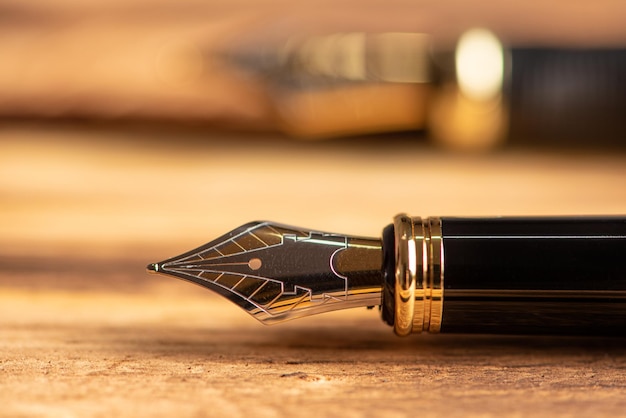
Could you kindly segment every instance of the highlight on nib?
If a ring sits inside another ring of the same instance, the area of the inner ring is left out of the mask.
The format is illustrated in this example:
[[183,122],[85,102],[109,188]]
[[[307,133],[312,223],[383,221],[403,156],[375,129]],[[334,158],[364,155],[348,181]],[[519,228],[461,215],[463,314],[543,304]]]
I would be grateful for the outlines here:
[[149,272],[166,274],[195,283],[217,292],[242,308],[263,323],[273,323],[324,312],[354,307],[372,306],[381,304],[381,293],[382,245],[380,239],[356,237],[315,231],[267,222],[253,222],[242,226],[198,248],[161,262],[149,264],[147,268]]

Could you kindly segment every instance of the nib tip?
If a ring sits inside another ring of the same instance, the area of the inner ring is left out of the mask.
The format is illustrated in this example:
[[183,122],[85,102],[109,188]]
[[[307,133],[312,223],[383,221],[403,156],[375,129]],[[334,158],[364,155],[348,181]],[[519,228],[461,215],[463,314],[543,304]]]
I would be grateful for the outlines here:
[[151,273],[155,273],[159,272],[160,267],[158,263],[151,263],[147,265],[147,271]]

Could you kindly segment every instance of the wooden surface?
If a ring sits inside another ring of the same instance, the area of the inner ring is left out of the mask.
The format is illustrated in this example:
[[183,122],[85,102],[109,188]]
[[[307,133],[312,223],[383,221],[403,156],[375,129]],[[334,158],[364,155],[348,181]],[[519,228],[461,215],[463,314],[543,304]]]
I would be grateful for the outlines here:
[[623,340],[595,340],[499,337],[426,336],[399,340],[370,312],[349,312],[267,328],[210,295],[181,291],[174,286],[163,284],[160,288],[128,295],[114,290],[94,292],[42,292],[37,294],[4,290],[0,296],[2,369],[1,389],[2,416],[103,416],[176,416],[185,417],[208,416],[248,417],[301,416],[307,417],[402,416],[623,416],[626,405],[626,359]]
[[455,215],[626,214],[626,154],[509,149],[486,155],[454,155],[427,148],[410,137],[357,138],[334,142],[302,143],[267,137],[237,137],[203,131],[48,125],[5,125],[0,134],[0,417],[262,416],[424,416],[626,416],[626,342],[622,339],[593,339],[468,336],[415,336],[401,340],[379,319],[378,312],[360,309],[317,316],[267,328],[211,292],[178,280],[145,274],[144,265],[191,248],[248,221],[262,218],[324,230],[376,236],[399,210],[416,215]]

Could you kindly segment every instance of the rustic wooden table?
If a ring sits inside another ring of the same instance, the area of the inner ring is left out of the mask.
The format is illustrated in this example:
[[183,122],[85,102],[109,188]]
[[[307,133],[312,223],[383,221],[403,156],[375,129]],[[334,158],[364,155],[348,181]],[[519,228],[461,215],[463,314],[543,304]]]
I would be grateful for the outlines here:
[[405,138],[356,139],[321,143],[303,143],[268,137],[240,137],[197,131],[73,127],[22,125],[3,126],[0,137],[0,417],[159,416],[423,416],[624,416],[626,409],[626,345],[624,339],[600,339],[422,335],[400,340],[379,318],[377,312],[360,309],[317,316],[271,327],[262,326],[236,307],[204,289],[164,277],[145,274],[143,266],[201,244],[249,220],[262,218],[326,230],[376,236],[399,210],[416,215],[469,215],[626,213],[626,154],[505,150],[487,155],[454,155],[433,150]]

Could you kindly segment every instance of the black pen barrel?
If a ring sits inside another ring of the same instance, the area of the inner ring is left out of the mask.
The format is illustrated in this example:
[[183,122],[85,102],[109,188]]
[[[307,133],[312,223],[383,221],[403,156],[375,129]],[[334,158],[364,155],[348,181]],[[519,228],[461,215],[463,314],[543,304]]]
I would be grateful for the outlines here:
[[399,214],[383,232],[383,287],[381,309],[383,320],[394,327],[395,334],[402,336],[422,332],[510,334],[589,335],[626,336],[626,217],[586,217],[420,218]]
[[441,218],[441,229],[443,252],[443,306],[440,332],[463,333],[601,335],[626,336],[626,218],[573,217],[569,218]]

